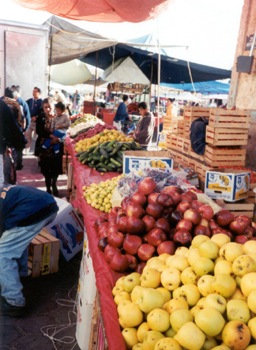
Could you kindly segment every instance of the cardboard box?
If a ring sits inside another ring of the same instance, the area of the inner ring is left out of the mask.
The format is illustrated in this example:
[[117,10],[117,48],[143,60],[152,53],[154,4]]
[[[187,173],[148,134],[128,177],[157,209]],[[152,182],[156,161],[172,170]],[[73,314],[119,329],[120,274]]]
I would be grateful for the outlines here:
[[55,220],[44,228],[53,236],[60,240],[60,249],[66,260],[68,261],[74,256],[82,249],[83,245],[84,230],[85,230],[84,226],[72,205],[63,199],[55,198],[56,201],[59,207]]
[[123,160],[123,174],[127,174],[131,172],[137,172],[142,171],[147,168],[157,168],[167,172],[171,171],[173,168],[173,159],[170,158],[170,153],[167,151],[126,151],[122,154],[124,155]]
[[248,197],[249,193],[250,177],[250,172],[231,169],[221,169],[216,172],[216,169],[212,169],[206,172],[205,187],[205,192],[210,198],[219,199],[223,199],[227,201],[232,202],[238,201]]

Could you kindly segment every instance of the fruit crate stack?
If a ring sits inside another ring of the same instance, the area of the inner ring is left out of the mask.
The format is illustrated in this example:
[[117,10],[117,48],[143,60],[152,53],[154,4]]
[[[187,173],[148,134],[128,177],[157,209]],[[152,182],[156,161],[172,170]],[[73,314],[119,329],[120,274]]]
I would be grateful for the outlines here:
[[167,133],[171,133],[172,129],[172,117],[168,115],[165,115],[163,118],[163,131]]
[[187,107],[184,107],[184,114],[183,112],[184,118],[184,132],[183,134],[184,138],[190,139],[190,130],[191,124],[192,122],[200,117],[203,117],[209,119],[210,108],[208,107],[198,107],[191,106]]

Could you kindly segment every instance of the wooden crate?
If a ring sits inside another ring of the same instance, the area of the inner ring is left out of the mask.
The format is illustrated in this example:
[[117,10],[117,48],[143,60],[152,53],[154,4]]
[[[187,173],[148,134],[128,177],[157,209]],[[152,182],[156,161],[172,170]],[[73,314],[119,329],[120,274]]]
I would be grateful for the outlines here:
[[171,142],[171,149],[176,149],[177,151],[177,147],[178,137],[176,135],[172,135]]
[[183,139],[184,141],[183,137],[179,136],[177,136],[177,145],[176,147],[177,151],[181,152],[182,154],[183,150]]
[[242,201],[237,202],[235,203],[231,203],[225,202],[224,201],[224,205],[222,204],[223,202],[221,201],[216,200],[217,204],[221,206],[224,209],[228,210],[235,215],[244,215],[250,218],[253,218],[254,214],[254,203],[250,203],[247,198]]
[[219,108],[211,108],[210,111],[209,126],[210,126],[214,128],[218,128],[222,127],[226,129],[226,128],[249,129],[250,125],[251,115],[251,111],[247,111],[238,109],[234,110],[230,110]]
[[204,161],[209,165],[212,167],[226,166],[243,166],[245,165],[246,153],[246,149],[238,148],[231,148],[227,150],[219,147],[214,147],[207,145],[205,149],[204,157]]
[[215,128],[211,126],[208,125],[206,128],[206,143],[208,143],[214,146],[246,146],[248,142],[248,134],[249,130],[247,129],[239,129],[219,128]]
[[184,128],[183,137],[187,139],[190,139],[190,124],[191,126],[190,122],[188,122],[184,121]]
[[207,107],[203,107],[187,106],[189,107],[184,107],[184,113],[183,111],[184,121],[189,122],[190,126],[192,122],[200,117],[204,117],[208,119],[209,117],[209,113],[211,108]]
[[253,190],[255,187],[256,189],[256,185],[255,183],[251,183],[249,187],[249,196],[247,200],[251,203],[254,203],[255,204],[256,202],[255,197],[256,199],[256,194]]
[[190,156],[201,161],[202,163],[204,160],[204,155],[199,155],[193,151],[192,147],[191,146],[190,155]]
[[89,345],[88,349],[93,350],[108,350],[108,346],[107,339],[105,332],[105,329],[102,316],[100,302],[99,292],[97,290],[95,300],[93,306],[93,310],[91,324],[91,329],[90,334]]
[[204,182],[205,182],[205,177],[206,171],[210,170],[212,168],[208,166],[199,161],[195,161],[195,170],[198,174],[200,180]]
[[51,235],[43,229],[31,242],[29,246],[29,253],[28,266],[29,272],[33,278],[38,276],[56,272],[58,271],[59,252],[60,246],[60,240]]
[[172,119],[171,126],[171,130],[172,134],[179,134],[183,135],[184,131],[184,118],[182,117],[176,117]]
[[190,139],[183,138],[183,143],[182,152],[187,155],[190,155],[191,151],[191,143]]

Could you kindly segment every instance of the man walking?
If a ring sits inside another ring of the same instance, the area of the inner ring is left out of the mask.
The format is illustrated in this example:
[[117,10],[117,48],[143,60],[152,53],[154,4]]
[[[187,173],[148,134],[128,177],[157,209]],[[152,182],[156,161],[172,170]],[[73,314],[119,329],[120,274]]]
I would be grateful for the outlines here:
[[28,105],[31,117],[31,122],[28,129],[25,134],[25,136],[28,142],[26,146],[27,152],[29,152],[31,146],[32,140],[32,138],[36,138],[36,120],[38,116],[40,108],[42,107],[42,100],[40,97],[41,93],[41,89],[37,87],[34,87],[33,92],[33,98],[31,98],[26,101]]

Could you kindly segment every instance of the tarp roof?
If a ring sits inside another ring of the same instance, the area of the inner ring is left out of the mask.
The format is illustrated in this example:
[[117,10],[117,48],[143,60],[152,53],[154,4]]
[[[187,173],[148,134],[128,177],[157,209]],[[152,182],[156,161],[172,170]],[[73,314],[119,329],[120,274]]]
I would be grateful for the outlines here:
[[176,0],[106,0],[67,0],[63,1],[55,0],[14,0],[15,2],[24,7],[36,10],[46,11],[58,16],[76,20],[83,20],[97,22],[107,22],[111,23],[124,22],[130,22],[137,23],[152,19],[157,17],[168,8],[169,5]]
[[50,76],[52,81],[63,85],[74,85],[81,84],[91,79],[92,75],[87,67],[84,63],[79,60],[76,59],[74,60],[57,65],[55,65],[51,67]]
[[[194,83],[194,85],[196,92],[204,94],[229,94],[230,85],[231,84],[214,81],[207,81],[203,82],[198,82]],[[179,89],[187,91],[194,91],[193,87],[191,83],[179,84],[175,84],[161,83],[161,85],[166,87],[171,88]]]

